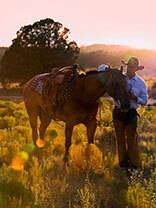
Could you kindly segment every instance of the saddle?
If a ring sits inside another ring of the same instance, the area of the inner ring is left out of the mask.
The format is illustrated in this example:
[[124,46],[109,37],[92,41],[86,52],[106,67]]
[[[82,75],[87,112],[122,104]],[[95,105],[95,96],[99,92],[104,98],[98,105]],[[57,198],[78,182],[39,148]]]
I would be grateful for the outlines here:
[[71,93],[71,86],[74,81],[78,78],[81,73],[82,69],[79,65],[75,64],[74,65],[61,68],[54,68],[44,82],[43,86],[42,95],[46,105],[46,108],[49,115],[50,111],[52,113],[51,118],[52,116],[54,120],[55,118],[55,114],[57,110],[61,109],[64,103],[68,101],[70,97]]
[[62,68],[53,68],[51,73],[49,73],[49,75],[45,77],[45,81],[43,89],[44,89],[42,94],[44,95],[44,96],[49,94],[49,87],[55,87],[53,86],[57,85],[57,87],[61,87],[63,84],[63,88],[64,87],[70,83],[74,80],[78,79],[77,78],[81,73],[82,68],[79,65],[75,64],[71,66],[67,66]]

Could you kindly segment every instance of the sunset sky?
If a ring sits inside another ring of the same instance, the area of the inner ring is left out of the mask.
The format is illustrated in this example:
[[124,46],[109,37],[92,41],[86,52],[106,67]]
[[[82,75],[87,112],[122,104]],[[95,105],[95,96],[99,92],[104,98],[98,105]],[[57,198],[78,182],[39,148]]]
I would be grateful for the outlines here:
[[156,0],[25,0],[0,0],[0,27],[1,25],[0,34],[0,46],[8,46],[11,44],[11,40],[16,37],[16,32],[21,26],[34,23],[36,21],[46,18],[51,18],[62,23],[62,24],[70,29],[72,39],[76,41],[80,45],[85,45],[97,43],[128,45],[141,48],[151,48],[156,49]]

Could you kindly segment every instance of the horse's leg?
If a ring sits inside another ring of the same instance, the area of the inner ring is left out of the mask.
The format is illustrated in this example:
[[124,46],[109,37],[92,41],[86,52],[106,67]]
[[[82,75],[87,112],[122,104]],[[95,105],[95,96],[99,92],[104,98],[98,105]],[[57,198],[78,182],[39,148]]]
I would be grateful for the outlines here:
[[87,118],[84,123],[87,129],[87,133],[88,141],[89,144],[94,143],[94,135],[96,130],[97,124],[96,116],[98,109],[98,103],[95,103],[94,105],[89,108],[88,114]]
[[39,130],[40,138],[40,139],[44,140],[46,130],[49,125],[51,121],[51,118],[47,115],[49,114],[47,114],[42,110],[41,110],[39,115],[41,123],[40,124]]
[[92,117],[84,123],[87,129],[87,133],[88,143],[85,149],[85,153],[87,164],[87,171],[90,171],[90,167],[91,163],[90,164],[91,158],[91,144],[95,143],[94,142],[94,136],[97,124],[96,123],[96,117],[92,118],[94,117]]
[[64,158],[63,159],[65,163],[68,162],[69,154],[69,149],[71,145],[71,140],[73,129],[73,125],[67,124],[66,123],[65,130],[65,151]]
[[32,109],[32,111],[30,112],[28,112],[30,125],[32,130],[32,138],[35,145],[36,145],[37,138],[38,138],[37,123],[38,112],[37,109]]
[[87,128],[87,132],[88,142],[89,144],[94,143],[94,136],[96,129],[97,125],[96,118],[97,117],[93,118],[92,119],[87,121],[85,124]]
[[40,106],[39,108],[40,104],[39,105],[40,101],[40,96],[35,92],[31,90],[31,88],[26,86],[24,89],[24,101],[27,113],[28,113],[30,125],[32,130],[32,138],[35,145],[36,145],[36,142],[38,138],[38,132],[37,121],[39,114]]

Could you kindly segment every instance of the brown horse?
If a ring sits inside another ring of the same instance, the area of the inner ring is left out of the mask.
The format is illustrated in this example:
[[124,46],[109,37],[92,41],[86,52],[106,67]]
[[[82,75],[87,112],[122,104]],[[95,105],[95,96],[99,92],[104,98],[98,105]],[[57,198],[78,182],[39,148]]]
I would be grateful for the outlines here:
[[[112,97],[116,100],[120,101],[121,108],[126,109],[129,107],[129,102],[127,94],[126,85],[126,79],[120,70],[116,69],[109,69],[104,72],[99,72],[95,71],[86,73],[86,75],[80,75],[74,80],[70,84],[70,96],[60,108],[56,109],[55,116],[56,119],[65,122],[65,150],[64,161],[68,161],[69,149],[71,144],[71,140],[73,128],[76,124],[82,123],[86,126],[87,130],[87,135],[89,144],[94,142],[94,135],[96,128],[96,116],[98,109],[98,99],[106,92]],[[51,100],[53,93],[53,88],[50,88],[50,94],[46,97],[37,91],[33,90],[31,86],[35,79],[39,76],[43,77],[50,76],[50,74],[44,74],[42,75],[38,75],[31,79],[26,85],[24,89],[24,101],[27,112],[29,116],[30,123],[32,130],[32,137],[35,144],[38,137],[37,120],[39,116],[41,122],[39,129],[39,135],[41,139],[44,139],[45,133],[48,126],[53,118],[53,109],[49,110],[45,110],[45,108],[47,101],[53,102]]]

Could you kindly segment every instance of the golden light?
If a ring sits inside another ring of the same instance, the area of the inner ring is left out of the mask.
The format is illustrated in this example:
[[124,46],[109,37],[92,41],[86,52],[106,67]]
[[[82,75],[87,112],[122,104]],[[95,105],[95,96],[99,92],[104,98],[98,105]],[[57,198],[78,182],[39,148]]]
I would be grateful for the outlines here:
[[42,139],[37,139],[36,143],[37,147],[42,148],[45,146],[45,141]]
[[24,165],[25,163],[29,158],[29,157],[28,153],[24,151],[20,151],[17,155],[14,156],[11,162],[11,167],[15,170],[20,171],[24,169]]
[[24,169],[24,162],[22,158],[18,155],[16,156],[12,159],[11,166],[14,170],[21,171]]
[[23,151],[21,151],[20,154],[21,159],[25,162],[29,159],[29,156],[27,152]]
[[83,143],[78,145],[74,144],[71,146],[70,153],[71,162],[72,166],[81,171],[85,171],[90,170],[94,172],[95,173],[100,173],[103,169],[103,157],[102,153],[98,147],[94,144],[87,145],[89,144],[87,143]]

